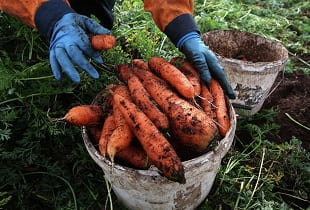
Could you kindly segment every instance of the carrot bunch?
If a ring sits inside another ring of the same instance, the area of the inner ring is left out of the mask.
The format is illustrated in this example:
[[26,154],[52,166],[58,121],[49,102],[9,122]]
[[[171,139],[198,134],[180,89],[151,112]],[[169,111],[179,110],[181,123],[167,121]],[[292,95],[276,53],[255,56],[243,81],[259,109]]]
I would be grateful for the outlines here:
[[[83,105],[96,112],[82,111],[86,114],[73,114],[71,109],[65,118],[68,122],[80,126],[87,126],[89,133],[98,147],[99,153],[112,161],[116,160],[129,166],[140,169],[147,169],[150,165],[154,165],[169,179],[181,183],[185,183],[185,178],[181,155],[187,152],[191,158],[199,155],[206,151],[208,146],[212,140],[219,136],[224,137],[230,128],[230,119],[223,90],[217,81],[213,79],[210,85],[206,85],[199,79],[199,75],[188,61],[178,57],[173,59],[169,62],[159,57],[154,57],[145,62],[141,59],[133,59],[131,63],[118,65],[114,70],[122,83],[111,85],[106,88],[109,92],[109,109],[102,107],[98,112],[98,105]],[[77,119],[83,116],[83,120]]]

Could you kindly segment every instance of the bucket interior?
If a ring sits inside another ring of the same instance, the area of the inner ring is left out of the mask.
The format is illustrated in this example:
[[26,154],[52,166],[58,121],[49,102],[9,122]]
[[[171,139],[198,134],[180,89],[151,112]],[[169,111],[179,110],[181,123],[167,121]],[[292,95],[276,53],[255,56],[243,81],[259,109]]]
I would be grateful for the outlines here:
[[223,30],[219,31],[213,31],[203,34],[203,40],[206,45],[215,53],[220,56],[231,59],[237,59],[254,63],[259,62],[271,62],[283,60],[286,60],[288,56],[287,51],[281,44],[276,42],[254,34],[247,32],[238,31],[232,30]]

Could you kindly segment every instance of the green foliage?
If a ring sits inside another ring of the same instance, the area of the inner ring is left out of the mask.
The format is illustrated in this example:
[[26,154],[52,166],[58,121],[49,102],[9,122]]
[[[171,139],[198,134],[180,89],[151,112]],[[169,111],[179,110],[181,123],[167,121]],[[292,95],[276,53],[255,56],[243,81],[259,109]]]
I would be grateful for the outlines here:
[[245,117],[238,121],[235,145],[233,147],[223,160],[223,164],[220,169],[215,181],[214,186],[204,204],[199,209],[278,209],[304,209],[308,202],[310,173],[309,163],[310,153],[301,147],[301,141],[292,136],[292,141],[281,144],[276,144],[268,140],[268,133],[275,133],[280,128],[274,122],[274,118],[277,113],[271,110],[263,110],[255,116]]
[[272,0],[268,1],[246,0],[230,0],[220,1],[212,0],[208,1],[196,0],[195,19],[199,26],[202,33],[212,30],[219,30],[232,29],[251,32],[282,43],[288,50],[295,62],[295,70],[301,70],[308,74],[309,74],[310,65],[308,60],[310,51],[309,52],[310,29],[309,9],[310,5],[308,1],[294,1],[286,0],[278,1]]
[[[55,81],[51,71],[48,59],[48,41],[42,38],[36,30],[30,28],[14,18],[0,12],[0,160],[0,208],[7,209],[108,209],[110,204],[116,209],[124,209],[106,184],[102,171],[90,157],[84,146],[79,128],[73,127],[65,123],[55,123],[48,120],[47,113],[52,117],[61,117],[74,105],[91,103],[97,93],[116,80],[113,70],[116,64],[127,63],[133,58],[141,58],[145,60],[156,54],[168,59],[181,54],[155,25],[150,14],[144,11],[142,0],[130,0],[128,1],[117,1],[114,9],[115,15],[115,23],[112,32],[117,38],[117,46],[113,49],[101,53],[105,63],[101,65],[91,61],[100,74],[100,78],[94,81],[81,71],[82,82],[74,85],[65,75],[62,81]],[[279,128],[273,120],[277,113],[272,109],[263,111],[252,117],[245,117],[238,121],[237,131],[233,147],[224,159],[213,188],[206,200],[198,209],[242,208],[247,209],[301,209],[300,203],[307,203],[309,191],[309,153],[302,149],[299,140],[293,137],[291,142],[277,145],[268,140],[268,134],[277,132]],[[309,5],[307,1],[290,0],[274,1],[242,0],[208,1],[196,0],[194,17],[203,33],[210,30],[223,29],[235,29],[249,31],[282,42],[290,52],[291,57],[286,69],[289,72],[300,70],[310,73],[307,57],[309,53]]]
[[0,200],[1,198],[0,203],[0,208],[1,210],[3,205],[4,206],[11,200],[12,196],[8,196],[7,194],[9,193],[5,192],[0,192]]
[[114,12],[116,16],[115,19],[115,25],[113,29],[113,33],[118,39],[119,44],[124,51],[128,53],[127,57],[128,59],[137,58],[141,58],[145,60],[149,59],[151,56],[158,55],[163,56],[169,58],[173,57],[178,54],[177,50],[173,45],[167,38],[155,25],[151,17],[151,14],[144,11],[142,2],[133,0],[131,1],[123,1],[116,5]]
[[[61,82],[56,81],[52,75],[48,60],[48,48],[47,41],[41,38],[38,32],[24,25],[11,17],[1,14],[0,23],[1,43],[0,52],[0,113],[1,117],[0,128],[0,191],[8,193],[0,197],[1,205],[8,209],[34,209],[40,209],[44,206],[50,208],[61,208],[74,209],[76,205],[81,206],[86,205],[90,207],[101,208],[100,203],[104,203],[106,192],[101,170],[91,159],[83,146],[79,129],[62,123],[51,123],[47,117],[47,111],[50,110],[49,115],[53,117],[63,116],[68,109],[77,104],[85,104],[90,103],[94,96],[115,78],[111,66],[97,66],[103,76],[95,83],[82,72],[83,83],[79,84],[74,84],[65,77]],[[96,192],[90,202],[88,195],[89,187],[96,188],[102,185]],[[87,169],[82,168],[80,164],[87,164]],[[79,201],[73,198],[73,194],[79,197]],[[89,161],[80,162],[83,158]],[[75,167],[75,174],[71,171]],[[86,198],[86,203],[82,198]],[[97,201],[93,200],[96,196]]]

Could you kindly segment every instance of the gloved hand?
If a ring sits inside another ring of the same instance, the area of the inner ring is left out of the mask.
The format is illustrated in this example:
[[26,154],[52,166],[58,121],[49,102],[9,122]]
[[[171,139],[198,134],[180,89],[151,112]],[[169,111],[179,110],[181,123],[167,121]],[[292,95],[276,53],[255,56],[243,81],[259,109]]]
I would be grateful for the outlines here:
[[86,71],[90,76],[97,79],[99,75],[95,68],[91,65],[84,55],[86,55],[94,60],[99,63],[104,63],[98,51],[95,51],[92,47],[87,33],[96,34],[111,34],[110,31],[99,24],[94,20],[85,16],[74,13],[66,14],[55,24],[50,41],[50,55],[49,57],[52,70],[54,75],[57,80],[60,80],[62,76],[61,69],[71,78],[71,80],[77,83],[80,82],[80,77],[78,72],[75,68],[73,62],[82,69]]
[[201,39],[200,35],[196,32],[190,32],[182,37],[177,44],[177,46],[190,62],[194,65],[196,69],[200,74],[201,79],[208,84],[210,83],[212,77],[214,77],[221,85],[225,94],[231,99],[235,99],[236,97],[234,93],[232,88],[227,80],[225,72],[214,53],[207,47]]

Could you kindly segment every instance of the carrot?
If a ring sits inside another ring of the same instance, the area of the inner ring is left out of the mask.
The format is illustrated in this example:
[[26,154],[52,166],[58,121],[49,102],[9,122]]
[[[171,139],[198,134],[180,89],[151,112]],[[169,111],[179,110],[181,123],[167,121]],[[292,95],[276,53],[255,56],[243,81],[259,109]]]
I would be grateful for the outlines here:
[[151,164],[151,163],[148,158],[145,151],[140,147],[132,144],[120,151],[116,154],[116,158],[126,163],[130,166],[139,169],[148,169]]
[[110,114],[106,119],[103,125],[101,130],[101,134],[99,140],[99,150],[101,155],[105,157],[107,153],[107,145],[110,138],[112,134],[115,129],[116,125],[115,127],[114,117],[113,114]]
[[103,115],[104,116],[102,107],[97,105],[79,105],[81,106],[76,106],[70,109],[63,118],[53,119],[53,121],[65,120],[71,124],[73,125],[80,126],[95,126],[101,123],[103,119]]
[[118,107],[121,112],[137,138],[151,161],[168,179],[176,181],[181,183],[185,183],[184,169],[182,163],[171,145],[163,135],[146,115],[133,103],[121,96],[116,93],[113,97],[113,103]]
[[117,153],[121,150],[129,146],[131,141],[133,137],[133,135],[128,126],[126,123],[122,123],[124,124],[118,124],[110,137],[110,138],[107,145],[107,153],[112,161],[114,161],[114,158]]
[[164,59],[159,57],[153,57],[149,59],[148,64],[151,70],[153,71],[160,77],[166,81],[173,87],[184,97],[188,99],[193,98],[195,95],[194,88],[187,78],[186,77],[181,71],[171,64]]
[[128,87],[134,102],[150,119],[160,130],[164,130],[168,129],[169,125],[169,121],[166,115],[163,113],[161,111],[158,107],[158,105],[143,86],[141,82],[138,77],[133,74],[132,75],[128,81]]
[[[167,129],[169,126],[169,122],[167,117],[161,112],[157,106],[158,106],[156,103],[145,89],[139,79],[133,73],[133,69],[138,69],[141,71],[146,71],[142,69],[135,66],[132,69],[130,66],[126,65],[119,65],[117,69],[116,69],[118,76],[123,82],[128,83],[128,87],[130,92],[131,97],[133,98],[135,103],[137,104],[139,108],[143,110],[146,114],[155,124],[159,129]],[[135,58],[135,62],[139,61]]]
[[116,40],[114,36],[113,35],[105,34],[100,34],[102,35],[97,35],[91,36],[91,43],[93,48],[97,50],[107,50],[112,48],[115,47],[116,43]]
[[209,86],[210,91],[213,96],[214,100],[215,111],[218,124],[219,133],[223,136],[225,136],[230,127],[230,121],[226,104],[225,97],[223,90],[219,83],[219,82],[212,78],[210,83]]
[[121,85],[117,85],[113,88],[113,92],[115,92],[112,94],[118,94],[127,99],[131,101],[132,99],[131,100],[131,95],[128,88],[127,87],[127,86],[120,84]]
[[212,119],[216,121],[216,115],[213,109],[213,97],[208,88],[204,83],[201,83],[201,98],[200,103],[202,108],[207,115]]
[[217,128],[215,124],[211,118],[207,116],[204,112],[180,97],[168,86],[168,84],[150,72],[145,71],[133,68],[133,71],[141,80],[144,86],[153,98],[159,105],[171,121],[172,130],[176,137],[179,138],[184,145],[196,152],[200,152],[204,151],[210,142],[216,134]]
[[132,73],[131,68],[129,65],[123,64],[119,64],[121,65],[116,66],[115,71],[117,75],[118,78],[125,83],[127,83],[127,81]]
[[200,94],[201,90],[200,79],[199,73],[195,70],[194,66],[188,61],[187,60],[180,57],[176,57],[172,59],[171,58],[170,63],[176,66],[187,78],[193,86],[194,88],[195,96],[201,95]]
[[132,62],[133,65],[146,71],[150,71],[150,70],[147,63],[145,62],[141,59],[133,59]]
[[[114,158],[117,153],[118,152],[123,149],[129,146],[131,141],[133,137],[133,134],[130,128],[122,114],[113,101],[113,114],[116,127],[109,139],[107,146],[107,153],[112,161],[114,161]],[[131,100],[129,91],[128,90],[126,86],[122,85],[118,85],[114,90],[114,94],[118,94],[124,97],[128,100]]]

